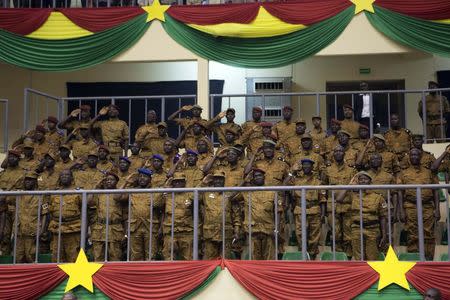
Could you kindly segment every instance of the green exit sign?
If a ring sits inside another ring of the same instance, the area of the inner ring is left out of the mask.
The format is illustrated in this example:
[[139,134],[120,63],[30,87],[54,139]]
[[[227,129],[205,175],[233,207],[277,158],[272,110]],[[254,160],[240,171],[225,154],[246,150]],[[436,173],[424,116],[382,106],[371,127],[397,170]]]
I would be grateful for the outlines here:
[[360,74],[370,74],[371,72],[371,68],[360,68],[359,71]]

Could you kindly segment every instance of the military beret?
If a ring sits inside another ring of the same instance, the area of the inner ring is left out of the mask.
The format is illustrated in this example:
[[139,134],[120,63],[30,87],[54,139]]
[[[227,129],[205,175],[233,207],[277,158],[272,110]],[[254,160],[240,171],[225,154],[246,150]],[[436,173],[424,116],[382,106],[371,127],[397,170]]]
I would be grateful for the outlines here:
[[59,122],[57,118],[53,116],[48,116],[47,121],[50,122],[57,124]]
[[302,135],[301,140],[306,139],[312,139],[312,136],[308,133],[306,133]]
[[196,104],[195,105],[194,104],[192,108],[194,109],[194,108],[198,109],[203,110],[203,109],[200,105]]
[[343,107],[343,108],[347,108],[353,110],[354,110],[352,106],[353,105],[348,104],[344,104]]
[[119,110],[119,106],[118,106],[115,104],[111,104],[110,103],[109,108],[114,108],[118,110]]
[[98,155],[97,151],[93,150],[89,152],[88,155],[89,156],[93,156],[98,157]]
[[381,140],[385,142],[386,141],[383,135],[379,134],[374,134],[373,137]]
[[284,106],[283,108],[283,112],[284,110],[288,110],[293,111],[293,108],[290,106]]
[[27,171],[26,173],[25,171],[25,176],[24,176],[25,178],[38,179],[39,176],[38,175],[35,171]]
[[30,140],[25,140],[23,145],[25,145],[22,147],[27,148],[33,148],[34,150],[35,146],[34,148],[34,143]]
[[188,150],[187,148],[186,153],[189,154],[193,155],[198,156],[198,153],[196,151],[189,149]]
[[232,128],[229,128],[225,129],[225,132],[229,132],[235,135],[238,135],[238,132]]
[[225,173],[222,171],[216,171],[213,173],[213,177],[225,177]]
[[435,81],[430,81],[429,80],[428,85],[433,84],[439,87],[439,83]]
[[80,129],[90,129],[90,127],[89,123],[81,123],[79,126]]
[[35,130],[38,131],[39,131],[45,134],[46,132],[46,130],[44,126],[42,125],[36,125]]
[[104,145],[99,145],[98,150],[101,150],[102,149],[108,152],[109,154],[110,152],[110,151],[108,147]]
[[8,155],[13,155],[19,157],[21,156],[21,152],[17,150],[13,149],[12,149],[8,151]]
[[295,123],[297,124],[302,123],[306,124],[306,123],[305,119],[301,118],[300,118],[298,119],[297,119]]
[[152,157],[153,159],[157,159],[161,161],[164,161],[164,159],[161,155],[157,154],[156,154],[152,155]]
[[362,128],[368,130],[369,130],[369,127],[363,124],[359,124],[359,128],[361,129]]
[[313,114],[312,119],[320,119],[321,121],[322,117],[319,115],[314,115]]
[[362,175],[366,176],[372,180],[373,179],[372,177],[368,172],[364,171],[361,171],[356,174],[358,177]]
[[167,123],[165,122],[161,122],[157,124],[157,127],[163,127],[167,128]]
[[182,172],[176,172],[173,176],[173,180],[186,180],[186,177],[184,173]]
[[276,145],[276,144],[275,142],[271,140],[266,139],[264,140],[263,141],[263,145],[266,144],[264,145],[269,145],[273,147],[277,146]]
[[262,112],[262,108],[258,106],[254,106],[252,109],[253,111],[257,111]]
[[145,168],[139,168],[138,171],[139,174],[147,175],[148,176],[152,176],[153,172],[149,169]]
[[255,172],[259,172],[264,174],[267,173],[263,170],[259,168],[252,168],[252,171]]
[[342,129],[338,131],[338,135],[339,134],[341,133],[346,135],[350,137],[352,135],[347,131]]
[[111,176],[115,177],[118,182],[120,179],[118,175],[114,172],[110,171],[107,171],[104,175],[105,177],[110,176]]
[[59,149],[63,148],[66,149],[71,150],[71,146],[67,144],[63,144],[59,146]]
[[308,162],[312,164],[316,163],[315,162],[314,160],[307,158],[303,158],[305,159],[301,159],[301,162],[302,164]]
[[119,160],[121,160],[125,161],[130,164],[131,164],[131,162],[127,156],[119,156]]
[[330,121],[331,124],[336,124],[340,125],[342,123],[340,121],[334,118],[333,117]]
[[263,127],[271,127],[274,125],[270,122],[260,122],[260,126]]
[[225,111],[227,112],[231,112],[230,111],[234,113],[235,113],[235,109],[233,108],[229,108]]
[[79,108],[83,111],[89,111],[91,110],[91,106],[89,105],[84,104],[83,106],[82,104]]

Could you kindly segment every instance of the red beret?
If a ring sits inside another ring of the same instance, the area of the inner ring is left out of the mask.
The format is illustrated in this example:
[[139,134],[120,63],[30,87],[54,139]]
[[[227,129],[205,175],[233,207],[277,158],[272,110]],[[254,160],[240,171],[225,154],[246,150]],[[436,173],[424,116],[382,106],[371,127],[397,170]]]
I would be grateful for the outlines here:
[[8,153],[10,155],[14,155],[18,157],[19,157],[21,156],[21,152],[17,150],[13,149],[9,150]]
[[47,119],[48,122],[51,122],[57,124],[59,122],[57,118],[53,116],[49,116]]
[[330,122],[333,124],[337,124],[339,125],[342,123],[340,121],[334,118],[332,118]]
[[290,106],[284,106],[283,108],[283,112],[285,110],[289,110],[293,111],[293,108]]
[[82,111],[90,111],[91,110],[91,106],[89,105],[81,105],[80,108]]
[[109,106],[110,108],[114,108],[118,110],[119,110],[119,107],[118,106],[114,104],[110,104]]

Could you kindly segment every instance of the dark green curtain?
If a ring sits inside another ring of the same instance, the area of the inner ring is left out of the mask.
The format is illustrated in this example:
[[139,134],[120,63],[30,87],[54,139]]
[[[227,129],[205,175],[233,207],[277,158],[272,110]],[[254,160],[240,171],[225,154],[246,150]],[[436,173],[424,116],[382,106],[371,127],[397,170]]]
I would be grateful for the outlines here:
[[374,5],[375,13],[373,14],[366,11],[366,15],[371,24],[378,30],[390,38],[405,45],[422,51],[444,56],[450,56],[450,24],[439,23],[415,18],[394,12]]
[[[75,287],[71,292],[76,295],[79,299],[98,299],[105,300],[110,298],[108,297],[103,293],[94,285],[94,293],[91,293],[83,287],[81,286]],[[59,285],[54,289],[46,295],[40,298],[42,300],[59,300],[63,297],[65,288],[67,283],[68,279],[66,279]]]
[[265,38],[240,38],[218,37],[213,36],[194,29],[182,23],[175,20],[166,13],[166,22],[162,24],[167,33],[176,41],[181,45],[200,56],[207,59],[233,66],[251,68],[265,68],[276,67],[291,64],[315,54],[330,44],[339,36],[349,23],[353,17],[354,13],[354,5],[345,10],[335,16],[296,32],[281,36]]
[[367,290],[354,299],[357,300],[373,300],[380,299],[393,300],[391,299],[398,300],[420,300],[424,298],[415,288],[410,285],[410,292],[397,285],[393,284],[385,288],[380,291],[377,290],[378,282],[371,287]]
[[208,277],[202,284],[192,291],[187,295],[182,298],[184,300],[192,299],[197,295],[204,290],[214,281],[217,276],[222,270],[220,266],[217,266],[216,268]]
[[47,40],[35,39],[13,34],[0,29],[0,59],[11,64],[33,70],[48,71],[65,71],[81,69],[97,65],[110,60],[115,56],[131,47],[136,42],[141,38],[148,28],[150,23],[146,23],[147,14],[143,14],[123,24],[108,30],[85,37],[63,40]]

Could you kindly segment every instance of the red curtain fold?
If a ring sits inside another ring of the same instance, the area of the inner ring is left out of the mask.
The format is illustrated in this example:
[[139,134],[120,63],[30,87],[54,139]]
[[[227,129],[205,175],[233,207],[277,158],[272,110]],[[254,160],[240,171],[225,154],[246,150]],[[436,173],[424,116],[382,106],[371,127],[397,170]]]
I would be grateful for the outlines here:
[[26,265],[16,265],[0,266],[0,299],[12,299],[16,300],[25,299],[35,299],[47,293],[52,290],[66,278],[66,274],[54,264],[30,264]]
[[207,278],[221,262],[219,259],[215,261],[154,262],[144,263],[107,263],[93,276],[94,284],[104,293],[108,296],[113,299],[177,299],[181,297],[194,289],[204,282]]
[[126,22],[142,14],[146,13],[141,7],[112,7],[110,8],[93,8],[85,9],[81,8],[57,9],[73,22],[83,28],[92,32],[98,32],[106,30]]
[[450,299],[450,263],[446,262],[418,262],[406,275],[408,281],[418,290],[423,294],[426,290],[433,287],[437,288],[441,291],[442,295],[442,299]]
[[430,20],[435,20],[450,19],[450,0],[383,0],[376,0],[374,4],[387,9],[413,17]]
[[278,261],[230,261],[226,260],[225,265],[234,277],[238,281],[257,298],[266,299],[351,299],[368,289],[378,280],[379,276],[366,262],[300,262]]
[[245,4],[231,4],[209,5],[179,6],[172,6],[166,11],[170,16],[179,21],[190,24],[207,25],[226,23],[250,23],[255,19],[258,13],[259,7],[259,3],[249,3]]
[[269,13],[285,22],[293,24],[299,24],[310,25],[324,20],[336,15],[352,5],[352,3],[348,0],[300,0],[296,1],[292,1],[279,3],[280,2],[268,2],[261,4]]
[[22,9],[0,8],[0,29],[20,35],[26,35],[31,33],[36,30],[43,25],[51,13],[51,9]]

